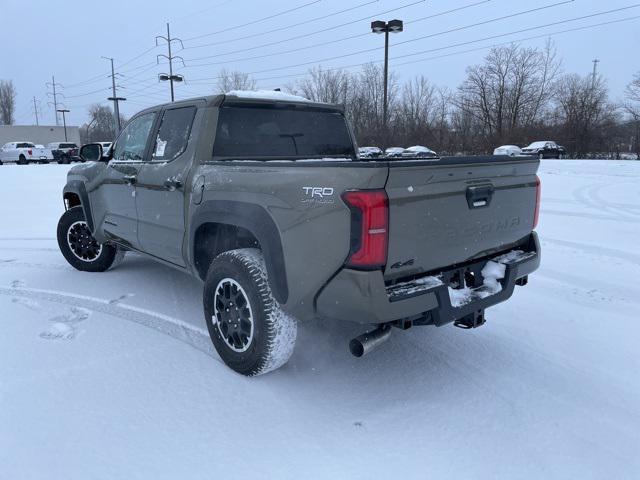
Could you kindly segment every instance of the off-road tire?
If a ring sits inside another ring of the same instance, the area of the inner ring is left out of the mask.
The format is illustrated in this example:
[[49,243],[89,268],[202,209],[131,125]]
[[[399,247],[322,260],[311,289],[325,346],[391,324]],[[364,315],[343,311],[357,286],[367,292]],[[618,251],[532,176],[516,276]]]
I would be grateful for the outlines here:
[[[61,252],[69,264],[78,270],[89,272],[103,272],[119,264],[123,259],[125,252],[115,246],[105,244],[99,245],[91,235],[87,226],[82,207],[73,207],[65,212],[60,218],[57,229],[57,240]],[[87,255],[83,259],[82,255]],[[83,238],[78,239],[79,235]]]
[[[227,366],[239,373],[248,376],[257,376],[279,368],[288,361],[294,349],[297,332],[296,320],[283,311],[273,296],[268,281],[264,260],[260,250],[248,248],[228,251],[217,256],[211,264],[205,282],[203,299],[205,319],[211,339],[218,353]],[[235,288],[236,294],[231,293],[232,299],[239,303],[227,303],[235,313],[231,312],[225,316],[224,304],[227,285],[230,293]],[[232,329],[235,320],[237,326],[242,321],[251,324],[250,336]],[[234,348],[232,336],[243,339]],[[226,330],[229,336],[223,336]],[[243,305],[244,300],[249,307]]]

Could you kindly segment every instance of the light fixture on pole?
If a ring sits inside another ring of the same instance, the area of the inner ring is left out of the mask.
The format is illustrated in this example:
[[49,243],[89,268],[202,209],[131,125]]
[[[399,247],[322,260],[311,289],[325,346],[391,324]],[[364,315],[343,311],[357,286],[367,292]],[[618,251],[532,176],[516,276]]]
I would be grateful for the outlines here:
[[380,34],[385,33],[385,49],[384,72],[383,112],[383,125],[385,129],[385,133],[386,135],[388,100],[388,57],[389,37],[389,33],[399,33],[403,31],[403,21],[395,19],[387,22],[378,20],[371,22],[371,29],[373,33]]
[[65,114],[70,112],[70,110],[68,109],[57,109],[56,111],[60,113],[62,113],[63,118],[64,132],[65,138],[65,142],[68,141],[67,134],[66,123],[66,119]]

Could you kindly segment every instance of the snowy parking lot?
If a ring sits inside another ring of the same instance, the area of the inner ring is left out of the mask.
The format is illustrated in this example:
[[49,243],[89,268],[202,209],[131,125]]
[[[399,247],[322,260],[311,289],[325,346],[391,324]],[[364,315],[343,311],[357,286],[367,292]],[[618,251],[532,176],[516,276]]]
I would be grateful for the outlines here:
[[73,270],[58,251],[54,230],[63,208],[61,194],[68,166],[0,166],[0,401],[0,479],[318,478],[345,479],[397,478],[612,479],[640,478],[640,249],[640,161],[542,161],[540,172],[543,196],[539,231],[542,247],[542,265],[526,287],[517,289],[512,299],[487,311],[487,325],[475,330],[427,327],[394,332],[389,342],[367,357],[354,359],[347,350],[348,339],[362,330],[357,326],[319,322],[300,324],[296,351],[285,368],[258,378],[245,378],[224,367],[210,345],[202,313],[201,283],[138,255],[129,254],[120,266],[106,273],[90,274]]

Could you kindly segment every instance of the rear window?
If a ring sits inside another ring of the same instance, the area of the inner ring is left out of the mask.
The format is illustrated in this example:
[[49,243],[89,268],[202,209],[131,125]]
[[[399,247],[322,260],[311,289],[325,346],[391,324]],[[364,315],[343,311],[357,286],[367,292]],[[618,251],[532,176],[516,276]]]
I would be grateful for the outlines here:
[[77,148],[77,145],[73,143],[61,143],[59,147],[60,148],[62,149],[67,148]]
[[265,107],[246,107],[240,106],[224,107],[220,109],[213,153],[214,160],[250,159],[303,159],[348,157],[353,158],[355,154],[353,145],[344,116],[339,112],[278,105]]
[[34,148],[34,144],[28,143],[18,143],[16,148]]

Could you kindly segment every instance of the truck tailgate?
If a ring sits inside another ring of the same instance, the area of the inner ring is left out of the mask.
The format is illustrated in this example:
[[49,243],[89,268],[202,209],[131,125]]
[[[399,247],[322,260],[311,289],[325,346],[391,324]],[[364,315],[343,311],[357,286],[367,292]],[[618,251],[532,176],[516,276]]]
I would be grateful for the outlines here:
[[390,280],[433,271],[458,264],[514,246],[532,231],[536,199],[536,174],[539,164],[537,159],[522,157],[446,157],[431,161],[405,161],[389,162],[389,175],[385,186],[389,200],[389,234],[388,259],[384,277]]

